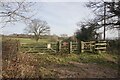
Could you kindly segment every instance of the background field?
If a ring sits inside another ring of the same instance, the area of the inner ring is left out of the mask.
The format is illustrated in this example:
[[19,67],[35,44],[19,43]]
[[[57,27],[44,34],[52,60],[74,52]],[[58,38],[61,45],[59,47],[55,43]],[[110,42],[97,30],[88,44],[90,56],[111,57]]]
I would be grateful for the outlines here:
[[14,39],[20,40],[21,43],[32,44],[30,43],[48,43],[49,41],[49,39],[41,39],[37,41],[39,42],[37,42],[33,39],[27,38],[11,38]]

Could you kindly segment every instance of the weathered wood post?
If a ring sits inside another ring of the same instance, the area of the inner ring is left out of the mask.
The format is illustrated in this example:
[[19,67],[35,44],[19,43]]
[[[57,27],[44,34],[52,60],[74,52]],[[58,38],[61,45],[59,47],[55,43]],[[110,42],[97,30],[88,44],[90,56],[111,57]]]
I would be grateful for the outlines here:
[[70,40],[69,45],[69,53],[72,53],[72,42]]
[[91,47],[92,51],[91,49],[92,53],[95,53],[95,41],[91,41]]
[[61,49],[61,41],[58,41],[57,44],[57,51],[58,53]]
[[78,53],[78,54],[81,53],[81,41],[78,41],[77,47]]
[[57,41],[56,48],[57,46],[56,51],[59,52],[59,41]]
[[90,52],[93,52],[93,50],[92,46],[93,42],[91,40],[90,43]]
[[81,41],[81,52],[84,52],[84,43],[85,42]]

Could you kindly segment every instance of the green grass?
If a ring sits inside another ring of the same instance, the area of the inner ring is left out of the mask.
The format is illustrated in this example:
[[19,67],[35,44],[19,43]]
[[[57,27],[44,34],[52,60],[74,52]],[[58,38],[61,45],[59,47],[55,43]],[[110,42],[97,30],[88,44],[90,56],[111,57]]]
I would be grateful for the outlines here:
[[110,67],[116,69],[118,68],[117,59],[118,58],[117,55],[113,55],[105,53],[94,54],[90,54],[85,53],[81,54],[79,58],[80,58],[80,62],[85,63],[93,63],[107,67]]
[[37,42],[33,39],[29,38],[9,38],[11,39],[15,39],[20,40],[20,43],[30,44],[34,43],[49,43],[49,39],[39,39],[39,41]]
[[[64,55],[59,54],[55,55],[51,54],[35,54],[35,55],[38,59],[38,61],[39,59],[42,65],[44,63],[44,66],[46,64],[47,66],[48,62],[50,64],[57,64],[55,63],[60,64],[65,64],[71,61],[73,61],[83,63],[87,63],[96,64],[101,66],[108,67],[116,69],[118,68],[117,59],[117,55],[113,55],[105,53],[97,54],[83,53],[79,54],[62,54]],[[42,62],[43,60],[43,63]]]

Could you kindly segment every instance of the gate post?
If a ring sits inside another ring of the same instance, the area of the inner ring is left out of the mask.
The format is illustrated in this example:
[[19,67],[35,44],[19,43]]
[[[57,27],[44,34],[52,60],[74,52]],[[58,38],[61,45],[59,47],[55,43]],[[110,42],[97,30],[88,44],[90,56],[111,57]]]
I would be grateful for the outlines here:
[[84,43],[85,42],[81,41],[81,51],[83,54],[84,50]]
[[73,52],[72,51],[72,42],[69,42],[69,53]]
[[78,41],[77,47],[78,51],[78,54],[81,53],[81,41]]
[[58,53],[61,49],[61,41],[58,41],[57,44],[57,51]]

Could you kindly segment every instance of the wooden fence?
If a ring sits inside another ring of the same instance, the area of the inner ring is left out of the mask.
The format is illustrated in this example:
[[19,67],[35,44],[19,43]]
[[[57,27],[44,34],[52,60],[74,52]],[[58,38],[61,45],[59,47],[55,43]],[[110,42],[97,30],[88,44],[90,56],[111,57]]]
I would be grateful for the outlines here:
[[69,42],[65,41],[67,42],[63,41],[59,41],[59,42],[48,44],[43,44],[42,46],[40,45],[35,46],[33,45],[26,44],[22,44],[21,48],[23,52],[24,51],[35,53],[40,52],[44,53],[48,52],[59,53],[74,53],[89,52],[105,52],[106,51],[107,43],[106,41],[96,41],[82,42],[84,41],[78,42]]
[[[59,48],[58,51],[62,51],[63,49],[64,48],[66,51],[67,49],[69,53],[75,53],[88,52],[98,52],[98,53],[102,52],[106,52],[107,46],[107,42],[105,41],[92,41],[86,42],[80,41],[82,42],[67,42],[69,43],[65,42],[66,43],[62,42],[59,42],[59,46],[58,44]],[[65,48],[63,47],[65,47],[67,48]],[[60,46],[60,44],[61,44],[61,45]],[[64,44],[66,45],[63,45]]]
[[105,41],[95,41],[85,42],[81,41],[81,52],[98,52],[98,53],[102,52],[106,52],[107,46],[107,42]]

